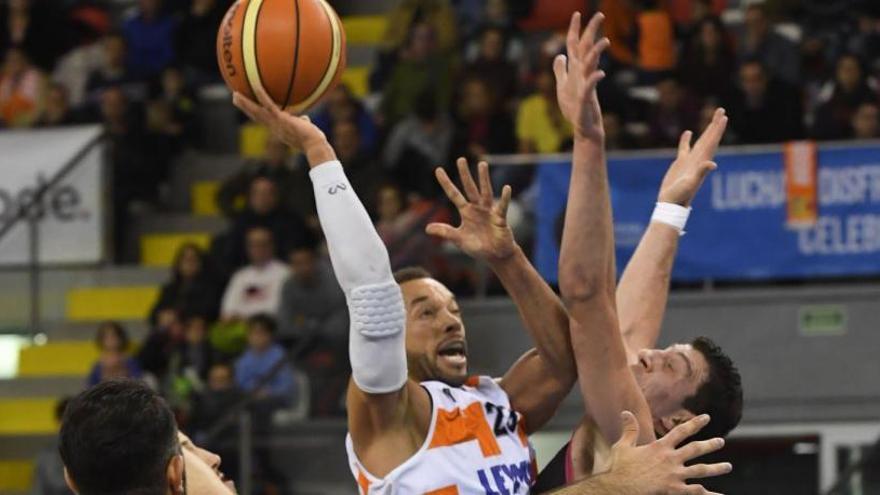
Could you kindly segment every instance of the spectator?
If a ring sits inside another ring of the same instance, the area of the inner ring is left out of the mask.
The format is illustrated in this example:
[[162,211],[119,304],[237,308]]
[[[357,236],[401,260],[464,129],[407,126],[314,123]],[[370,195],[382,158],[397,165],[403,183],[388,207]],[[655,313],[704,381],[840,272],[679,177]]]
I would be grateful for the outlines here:
[[689,33],[693,32],[695,28],[698,33],[701,22],[711,16],[720,16],[724,11],[729,2],[726,0],[665,0],[666,7],[675,24],[680,32]]
[[650,108],[648,114],[648,121],[650,132],[650,141],[652,146],[661,147],[677,147],[682,132],[689,129],[693,130],[698,119],[699,107],[696,101],[688,96],[677,80],[673,78],[667,78],[660,81],[657,85],[658,99]]
[[50,127],[65,126],[75,124],[80,122],[75,112],[70,108],[67,89],[63,85],[56,83],[50,83],[47,91],[45,107],[39,118],[35,123],[35,127]]
[[720,19],[716,17],[708,17],[697,24],[695,35],[690,39],[679,67],[679,74],[682,82],[696,95],[702,98],[712,97],[720,98],[728,94],[732,89],[732,83],[736,69],[736,60],[728,41],[728,35]]
[[660,5],[659,0],[639,0],[640,6],[636,18],[636,23],[638,31],[638,64],[643,82],[652,83],[669,73],[676,66],[676,52],[674,27],[671,17]]
[[374,153],[378,144],[378,130],[372,117],[361,102],[357,100],[346,84],[339,84],[327,95],[326,102],[322,107],[312,118],[313,123],[329,136],[332,132],[334,125],[341,122],[352,122],[357,128],[360,137],[361,145],[367,152]]
[[764,5],[759,3],[750,3],[746,9],[744,26],[744,30],[740,36],[738,51],[741,63],[758,60],[768,70],[773,77],[788,84],[795,85],[799,84],[800,66],[801,59],[798,48],[792,41],[773,31]]
[[[67,485],[64,474],[64,465],[60,456],[57,436],[53,435],[50,445],[46,446],[37,456],[34,467],[32,491],[34,495],[74,495]],[[59,426],[70,398],[63,398],[55,406],[54,415],[55,423]]]
[[483,32],[479,41],[477,54],[468,65],[464,67],[463,73],[467,79],[480,78],[491,88],[493,93],[498,100],[499,106],[504,107],[515,97],[517,91],[518,75],[516,66],[507,57],[507,41],[504,30],[499,27],[488,27]]
[[[241,209],[241,205],[247,195],[253,181],[257,178],[261,177],[269,179],[277,186],[279,195],[283,198],[291,198],[295,186],[294,182],[298,179],[307,179],[307,176],[296,177],[290,163],[289,147],[276,137],[270,134],[267,140],[263,157],[259,160],[245,163],[239,171],[223,181],[218,191],[217,198],[217,205],[226,217],[231,218],[235,217]],[[311,195],[308,199],[314,211],[314,202]],[[307,184],[309,191],[311,191],[311,185]],[[301,213],[299,209],[293,208],[293,210]]]
[[520,153],[552,153],[560,151],[564,143],[570,139],[572,134],[571,128],[560,112],[556,98],[555,77],[550,67],[546,66],[539,73],[536,79],[536,92],[522,101],[518,109],[516,125],[517,129],[518,147]]
[[43,77],[38,69],[31,65],[24,51],[16,46],[6,50],[2,72],[0,76],[0,125],[11,127],[29,127],[36,121],[42,109],[43,103],[44,82]]
[[386,48],[394,48],[403,46],[411,36],[409,28],[420,21],[426,24],[435,33],[438,49],[444,52],[448,52],[456,49],[457,37],[455,13],[450,4],[449,0],[404,0],[388,13],[388,26],[384,36],[383,43]]
[[160,385],[162,393],[172,408],[185,414],[190,413],[193,394],[204,389],[209,368],[219,356],[214,350],[208,339],[208,323],[202,315],[193,315],[186,318],[184,324],[184,338],[171,348],[168,372]]
[[5,53],[10,47],[19,47],[32,62],[42,70],[47,71],[51,70],[61,52],[69,46],[70,42],[67,32],[68,23],[60,22],[58,14],[63,14],[65,9],[57,7],[54,2],[35,0],[8,0],[0,11],[0,53]]
[[[357,126],[352,121],[342,121],[334,124],[330,136],[330,140],[339,160],[344,164],[349,182],[358,193],[364,195],[363,204],[371,215],[375,215],[375,194],[383,177],[383,170],[370,152],[362,143],[362,137]],[[313,192],[307,197],[314,202]]]
[[178,68],[168,67],[163,71],[161,79],[161,93],[156,97],[147,103],[146,124],[147,131],[145,136],[147,149],[153,150],[153,166],[157,180],[163,182],[167,179],[172,160],[181,152],[188,141],[192,142],[194,113],[194,100],[185,92],[183,75]]
[[151,375],[151,382],[155,383],[157,387],[161,384],[167,383],[167,377],[170,365],[171,356],[183,341],[185,336],[183,323],[180,314],[175,310],[168,307],[159,311],[156,318],[156,322],[152,327],[137,355],[137,359],[144,371]]
[[104,36],[101,42],[101,55],[97,66],[89,72],[86,82],[86,104],[97,105],[104,90],[110,87],[120,87],[125,93],[127,97],[133,101],[143,101],[146,97],[146,85],[132,76],[126,65],[127,49],[125,39],[121,33],[111,32]]
[[279,304],[282,286],[289,273],[288,268],[274,257],[275,251],[272,232],[264,227],[253,227],[246,231],[246,245],[249,264],[235,272],[228,285],[224,294],[221,307],[221,318],[227,322],[240,321],[261,313],[276,314]]
[[392,267],[394,270],[407,266],[419,266],[434,267],[437,246],[434,240],[425,233],[424,229],[427,224],[435,221],[442,222],[448,215],[445,209],[430,201],[414,199],[406,202],[402,190],[394,184],[385,184],[379,189],[377,205],[378,219],[376,226],[377,232],[388,249]]
[[461,85],[455,125],[455,136],[453,144],[453,156],[467,156],[472,159],[478,159],[487,154],[495,154],[512,153],[516,151],[516,137],[512,118],[500,105],[498,99],[499,95],[492,91],[485,80],[475,77],[464,80]]
[[[223,459],[234,460],[240,458],[235,444],[231,445],[225,439],[236,438],[238,421],[234,420],[230,421],[212,437],[208,438],[207,433],[217,425],[219,421],[228,416],[235,406],[239,404],[244,396],[240,389],[236,385],[233,365],[225,362],[218,362],[212,365],[208,373],[207,385],[205,390],[194,395],[189,427],[195,442],[210,450],[215,452]],[[222,464],[225,476],[229,479],[238,479],[238,463],[234,461]]]
[[150,323],[155,326],[158,322],[158,316],[163,310],[171,309],[182,315],[200,315],[210,319],[216,318],[219,308],[219,300],[221,296],[221,288],[213,276],[212,269],[208,265],[208,261],[203,250],[195,244],[187,243],[179,247],[175,257],[170,280],[162,286],[159,298],[150,313]]
[[176,42],[176,51],[178,55],[178,61],[184,68],[189,80],[198,86],[211,82],[219,81],[220,77],[217,66],[216,43],[217,32],[225,12],[225,2],[220,2],[216,0],[193,0],[189,10],[182,19]]
[[99,358],[88,375],[87,386],[93,386],[103,381],[120,378],[140,378],[143,372],[138,362],[128,355],[129,347],[129,338],[125,330],[119,323],[108,321],[99,325],[95,340],[100,353]]
[[875,139],[880,138],[880,108],[877,103],[871,102],[867,102],[861,104],[856,110],[853,115],[851,125],[851,132],[850,137],[857,139]]
[[124,23],[122,28],[128,47],[128,68],[135,77],[141,79],[148,79],[157,75],[175,59],[174,44],[176,29],[176,21],[170,16],[164,13],[162,0],[139,0],[137,14]]
[[256,314],[249,318],[247,324],[247,350],[235,363],[235,378],[237,386],[246,393],[253,393],[265,408],[276,409],[290,405],[294,401],[297,390],[292,367],[284,350],[276,341],[276,321],[268,314]]
[[452,62],[448,55],[441,51],[437,43],[435,27],[426,22],[419,22],[412,26],[406,45],[401,51],[399,59],[391,70],[388,81],[385,85],[381,106],[382,119],[386,127],[393,126],[416,110],[419,101],[424,98],[431,98],[439,108],[448,108],[451,96],[452,74]]
[[638,144],[634,137],[628,132],[619,114],[610,112],[607,112],[602,115],[603,126],[605,133],[605,148],[608,150],[613,150],[632,149],[638,147]]
[[611,42],[608,48],[609,60],[614,67],[629,67],[635,65],[637,53],[637,33],[636,20],[637,12],[632,0],[623,1],[619,0],[600,0],[598,10],[604,13],[606,17],[603,23],[603,28],[605,35]]
[[261,227],[267,229],[271,234],[271,238],[274,245],[274,258],[282,259],[288,247],[302,243],[308,234],[306,224],[300,216],[287,210],[280,202],[278,187],[276,183],[267,177],[258,177],[250,182],[246,208],[235,217],[229,235],[230,248],[227,258],[228,268],[238,268],[248,261],[245,246],[245,238],[248,231],[255,227]]
[[760,62],[753,61],[744,64],[739,72],[740,88],[734,92],[727,105],[731,129],[740,143],[746,144],[769,143],[776,143],[803,137],[803,117],[799,92],[782,82],[771,78]]
[[876,90],[870,87],[859,59],[854,55],[848,54],[839,58],[836,65],[835,77],[834,82],[824,88],[819,97],[820,105],[817,109],[814,128],[814,135],[819,139],[843,139],[850,134],[852,118],[859,105],[869,102],[877,102],[878,98]]
[[406,191],[416,193],[426,197],[435,197],[439,192],[431,170],[435,167],[447,162],[454,131],[451,119],[443,110],[447,107],[441,105],[429,91],[420,95],[416,102],[414,113],[398,123],[392,130],[385,147],[383,155],[384,166],[399,182]]
[[335,278],[331,267],[320,258],[314,245],[305,245],[291,250],[289,255],[290,275],[283,284],[278,312],[278,338],[289,349],[297,348],[301,350],[325,343],[324,347],[335,347],[345,351],[348,331],[347,309],[344,295]]

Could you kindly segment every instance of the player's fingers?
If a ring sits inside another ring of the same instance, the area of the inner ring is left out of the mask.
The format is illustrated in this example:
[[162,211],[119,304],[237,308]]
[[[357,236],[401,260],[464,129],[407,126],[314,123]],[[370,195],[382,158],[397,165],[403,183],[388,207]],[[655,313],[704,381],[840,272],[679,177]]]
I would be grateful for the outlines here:
[[683,461],[687,461],[719,450],[723,447],[725,443],[723,439],[719,438],[714,438],[708,440],[691,442],[683,446],[676,451]]
[[580,12],[574,12],[572,15],[566,39],[566,43],[567,53],[569,57],[576,57],[581,23],[581,16]]
[[691,148],[690,144],[693,136],[693,132],[689,130],[685,130],[682,134],[679,141],[678,148],[678,158],[682,158],[689,153]]
[[566,70],[567,59],[566,55],[560,54],[555,57],[553,63],[553,69],[555,76],[557,87],[558,88],[564,83],[567,76],[567,68]]
[[467,198],[470,202],[479,203],[480,201],[480,194],[469,168],[467,160],[461,156],[456,162],[460,178],[461,183]]
[[714,152],[720,143],[727,125],[728,120],[724,108],[718,108],[713,115],[712,120],[698,140],[693,149],[698,153]]
[[686,439],[699,431],[709,423],[710,419],[709,415],[703,414],[677,426],[664,436],[660,441],[675,446],[681,443]]
[[446,195],[456,208],[460,209],[467,205],[468,203],[466,199],[454,184],[444,169],[439,167],[434,171],[438,182]]
[[586,28],[580,38],[579,45],[580,53],[586,53],[588,49],[592,46],[596,39],[599,28],[604,18],[604,14],[598,12],[592,16],[592,17],[588,23]]
[[711,495],[705,488],[700,485],[685,485],[680,491],[672,492],[674,493],[684,495]]
[[262,114],[260,106],[240,93],[236,92],[233,95],[233,104],[240,110],[245,113],[248,117],[257,122],[266,123]]
[[708,175],[710,173],[718,168],[718,166],[715,162],[709,161],[700,162],[702,163],[698,171],[698,177],[700,181],[703,181]]
[[591,48],[585,61],[585,71],[594,71],[598,66],[601,55],[610,45],[610,40],[607,38],[603,38]]
[[480,161],[478,164],[478,176],[480,184],[480,194],[482,202],[485,206],[491,206],[494,199],[494,193],[490,177],[488,163],[484,161]]
[[629,446],[631,447],[636,445],[639,435],[639,426],[636,417],[629,411],[623,411],[621,415],[622,427],[621,437],[615,445]]
[[599,70],[592,73],[588,76],[587,81],[586,87],[588,91],[592,91],[598,84],[601,80],[605,78],[606,74],[603,70]]
[[281,113],[281,111],[277,104],[270,98],[261,84],[254,84],[252,88],[257,98],[257,101],[266,109],[270,111],[274,114],[277,113]]
[[430,235],[454,242],[458,239],[458,233],[457,229],[448,224],[440,223],[431,223],[426,226],[426,233]]
[[508,185],[503,185],[501,196],[495,208],[498,215],[506,221],[508,209],[511,201],[512,193],[512,188]]
[[694,479],[714,477],[724,475],[730,473],[733,468],[732,464],[727,462],[722,463],[708,464],[697,464],[686,467],[684,471],[686,479]]

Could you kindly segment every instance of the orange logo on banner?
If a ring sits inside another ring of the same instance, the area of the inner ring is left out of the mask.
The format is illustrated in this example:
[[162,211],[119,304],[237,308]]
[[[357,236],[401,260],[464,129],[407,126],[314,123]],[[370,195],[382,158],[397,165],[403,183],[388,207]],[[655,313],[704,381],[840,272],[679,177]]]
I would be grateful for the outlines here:
[[481,403],[475,402],[464,409],[456,408],[451,411],[440,409],[438,411],[434,435],[430,444],[429,448],[450,446],[474,440],[478,441],[483,456],[488,457],[502,454],[500,448],[487,420]]
[[785,170],[785,176],[787,207],[787,225],[792,228],[812,227],[816,223],[818,216],[818,187],[817,182],[818,168],[817,147],[814,141],[799,141],[785,144],[783,153]]

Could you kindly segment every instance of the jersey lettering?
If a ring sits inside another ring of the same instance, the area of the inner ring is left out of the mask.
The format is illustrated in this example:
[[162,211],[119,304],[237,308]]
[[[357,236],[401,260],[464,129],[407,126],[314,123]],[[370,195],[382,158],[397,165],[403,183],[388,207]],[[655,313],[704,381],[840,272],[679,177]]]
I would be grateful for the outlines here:
[[486,415],[495,415],[493,431],[497,437],[513,434],[517,432],[518,418],[516,412],[495,404],[489,402],[485,403]]
[[486,495],[510,495],[513,493],[518,493],[523,486],[527,487],[531,485],[531,473],[529,464],[526,460],[518,464],[500,464],[488,468],[488,474],[486,469],[482,469],[477,472],[478,479]]

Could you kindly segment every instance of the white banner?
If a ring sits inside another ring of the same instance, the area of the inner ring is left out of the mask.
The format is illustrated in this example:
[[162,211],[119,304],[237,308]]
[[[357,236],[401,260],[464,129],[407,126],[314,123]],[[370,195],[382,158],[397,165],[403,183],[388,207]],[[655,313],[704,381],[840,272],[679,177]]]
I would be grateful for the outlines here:
[[[30,213],[39,219],[39,261],[44,264],[67,263],[95,263],[102,260],[104,252],[104,240],[103,147],[99,145],[92,148],[69,174],[44,195],[40,204]],[[5,131],[0,134],[0,227],[19,215],[22,205],[30,203],[36,191],[52,179],[70,160],[87,146],[101,131],[99,126],[80,126],[67,128],[25,131]],[[29,222],[23,219],[0,240],[0,265],[18,265],[29,263]]]

